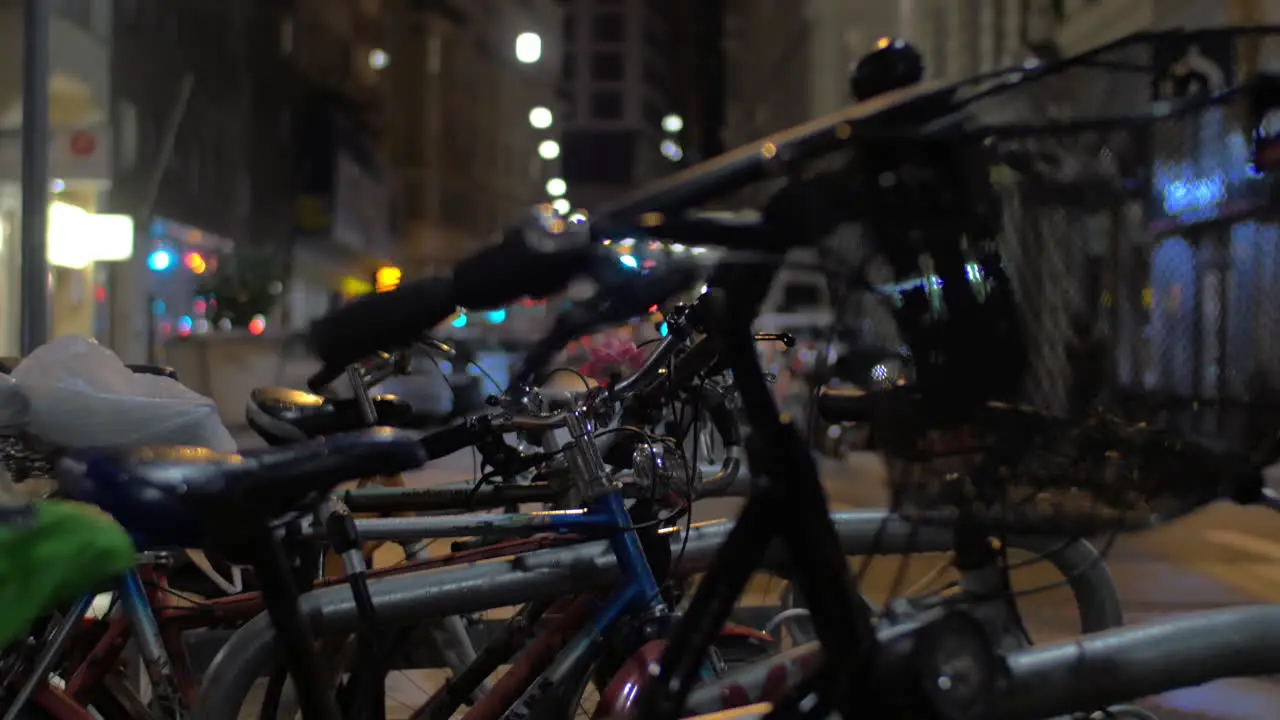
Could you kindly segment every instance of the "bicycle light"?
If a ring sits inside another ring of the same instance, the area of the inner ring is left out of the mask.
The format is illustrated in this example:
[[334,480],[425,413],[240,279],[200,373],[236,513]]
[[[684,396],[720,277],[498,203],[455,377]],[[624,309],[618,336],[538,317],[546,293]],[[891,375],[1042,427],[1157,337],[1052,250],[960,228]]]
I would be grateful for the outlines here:
[[636,446],[632,456],[632,465],[636,480],[646,492],[650,492],[656,497],[672,494],[684,497],[690,492],[689,475],[682,458],[676,453],[668,454],[668,449],[661,445],[650,443],[641,443]]

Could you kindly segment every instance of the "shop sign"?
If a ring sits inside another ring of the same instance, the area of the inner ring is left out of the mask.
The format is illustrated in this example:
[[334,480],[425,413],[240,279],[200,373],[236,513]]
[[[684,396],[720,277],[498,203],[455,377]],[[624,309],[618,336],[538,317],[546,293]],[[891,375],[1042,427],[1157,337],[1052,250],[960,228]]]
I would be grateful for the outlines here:
[[[60,179],[66,182],[110,182],[113,176],[112,157],[112,129],[109,124],[72,130],[53,130],[50,134],[48,175],[52,179]],[[21,182],[22,139],[20,132],[0,133],[0,182]]]

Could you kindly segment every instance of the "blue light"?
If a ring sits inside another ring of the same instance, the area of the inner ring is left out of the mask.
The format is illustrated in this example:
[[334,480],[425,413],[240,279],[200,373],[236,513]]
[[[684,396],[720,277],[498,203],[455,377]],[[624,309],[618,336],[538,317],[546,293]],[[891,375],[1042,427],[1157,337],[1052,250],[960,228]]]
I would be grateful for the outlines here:
[[166,303],[160,299],[154,300],[152,310],[154,315],[164,315],[167,308]]
[[1218,205],[1227,198],[1227,179],[1220,174],[1207,177],[1172,180],[1163,186],[1162,191],[1163,208],[1170,216],[1183,217],[1190,215],[1206,217],[1212,217]]
[[172,265],[173,257],[171,253],[166,250],[160,249],[152,252],[148,258],[148,267],[154,271],[163,271],[167,269]]
[[634,256],[629,254],[624,254],[619,257],[620,262],[625,266],[633,269],[638,268],[638,262]]
[[452,327],[457,328],[461,328],[466,326],[468,321],[468,316],[464,313],[459,313],[457,317],[451,323]]
[[665,321],[660,324],[658,329],[661,337],[667,337],[669,333],[668,325]]
[[496,324],[500,324],[504,322],[507,316],[507,311],[504,309],[496,309],[488,312],[486,316],[489,323]]

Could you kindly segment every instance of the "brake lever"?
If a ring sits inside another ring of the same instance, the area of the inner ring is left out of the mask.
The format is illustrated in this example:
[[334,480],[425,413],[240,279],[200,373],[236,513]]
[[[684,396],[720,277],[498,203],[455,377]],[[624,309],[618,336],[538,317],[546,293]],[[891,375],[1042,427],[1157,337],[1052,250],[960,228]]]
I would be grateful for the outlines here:
[[457,348],[437,339],[425,335],[423,338],[419,340],[419,344],[430,350],[442,355],[447,359],[452,360],[456,358],[457,354]]

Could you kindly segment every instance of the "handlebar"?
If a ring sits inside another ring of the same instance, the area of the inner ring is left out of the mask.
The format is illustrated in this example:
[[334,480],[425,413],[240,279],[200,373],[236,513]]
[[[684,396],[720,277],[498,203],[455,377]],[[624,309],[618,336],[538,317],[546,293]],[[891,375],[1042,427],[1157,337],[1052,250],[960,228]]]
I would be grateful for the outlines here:
[[629,395],[651,383],[662,371],[664,365],[685,340],[672,331],[667,337],[663,338],[656,349],[648,355],[638,370],[631,376],[612,384],[609,388],[612,393],[623,396]]
[[[364,389],[373,388],[395,376],[408,374],[411,369],[411,358],[410,353],[413,349],[420,348],[451,360],[457,356],[457,349],[449,344],[430,337],[423,337],[418,339],[407,348],[386,352],[379,351],[371,357],[354,364],[359,370]],[[307,379],[307,387],[312,391],[318,393],[338,378],[346,370],[326,367]]]

